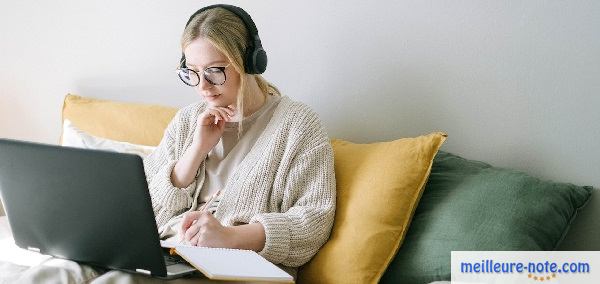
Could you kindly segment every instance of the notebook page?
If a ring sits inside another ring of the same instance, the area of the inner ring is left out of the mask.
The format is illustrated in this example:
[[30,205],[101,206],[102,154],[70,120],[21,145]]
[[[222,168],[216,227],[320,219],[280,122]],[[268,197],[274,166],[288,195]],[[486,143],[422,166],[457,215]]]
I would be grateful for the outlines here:
[[278,267],[271,263],[255,252],[250,250],[243,250],[216,248],[177,246],[176,250],[178,254],[203,273],[210,279],[235,280],[253,280],[268,281],[293,282],[293,277]]
[[181,246],[185,246],[176,242],[170,241],[160,240],[160,243],[161,247],[166,248],[175,248]]

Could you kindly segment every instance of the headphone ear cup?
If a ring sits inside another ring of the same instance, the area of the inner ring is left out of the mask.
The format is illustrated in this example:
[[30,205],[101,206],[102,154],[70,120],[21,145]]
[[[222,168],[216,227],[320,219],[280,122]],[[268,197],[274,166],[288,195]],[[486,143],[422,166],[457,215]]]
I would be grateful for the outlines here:
[[255,51],[254,62],[255,69],[257,72],[257,74],[261,74],[265,72],[267,64],[267,56],[265,51],[261,48],[259,48]]
[[251,74],[262,74],[266,70],[267,62],[267,57],[266,52],[260,47],[257,48],[249,49],[246,55],[245,65],[246,73]]

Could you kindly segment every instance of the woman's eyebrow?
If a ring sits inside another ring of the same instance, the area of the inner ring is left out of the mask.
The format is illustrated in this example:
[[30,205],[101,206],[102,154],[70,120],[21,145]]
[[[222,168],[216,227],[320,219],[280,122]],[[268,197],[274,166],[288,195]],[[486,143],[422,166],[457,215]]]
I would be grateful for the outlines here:
[[[214,61],[210,63],[205,65],[207,67],[209,67],[217,63],[221,63],[225,64],[227,62],[225,61],[220,60],[218,61]],[[196,67],[200,67],[199,66],[194,64],[190,64],[186,62],[186,66]],[[204,69],[203,67],[202,69]]]

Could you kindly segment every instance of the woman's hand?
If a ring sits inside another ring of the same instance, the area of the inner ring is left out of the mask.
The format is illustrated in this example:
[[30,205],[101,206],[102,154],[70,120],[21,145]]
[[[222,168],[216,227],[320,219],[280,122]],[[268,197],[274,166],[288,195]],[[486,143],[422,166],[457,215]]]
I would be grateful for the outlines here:
[[198,146],[201,153],[209,153],[221,138],[224,131],[225,122],[231,121],[232,117],[236,115],[236,110],[232,105],[227,107],[209,107],[202,113],[198,116],[198,120],[194,135],[194,142]]
[[208,108],[198,116],[198,121],[194,133],[192,145],[186,151],[176,164],[171,174],[171,181],[174,186],[180,188],[184,188],[190,185],[193,181],[197,173],[199,167],[201,163],[212,149],[218,142],[224,131],[225,122],[230,121],[232,116],[236,115],[236,112],[232,105],[228,107],[214,107]]
[[235,230],[231,227],[223,227],[220,223],[211,213],[203,211],[194,211],[185,214],[180,229],[180,237],[184,243],[195,246],[227,248],[236,248],[235,239]]

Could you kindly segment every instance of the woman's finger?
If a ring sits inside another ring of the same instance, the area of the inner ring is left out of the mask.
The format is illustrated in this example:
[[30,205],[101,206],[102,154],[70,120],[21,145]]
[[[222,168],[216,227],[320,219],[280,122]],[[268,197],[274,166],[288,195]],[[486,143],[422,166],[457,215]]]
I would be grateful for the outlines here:
[[193,223],[195,224],[191,226],[186,230],[184,237],[184,240],[190,242],[198,233],[200,229],[200,227],[197,223]]
[[200,237],[200,233],[197,233],[194,237],[193,236],[189,242],[189,245],[196,246],[198,246],[199,239]]
[[225,116],[226,117],[223,112],[215,108],[208,109],[210,115],[214,117],[212,121],[213,124],[217,124],[219,120],[225,120]]
[[221,109],[225,111],[229,116],[233,116],[235,115],[235,111],[229,107],[221,107]]
[[218,108],[213,109],[216,110],[220,115],[221,119],[226,120],[224,121],[229,121],[230,119],[230,115],[224,110],[225,109],[220,107]]
[[180,228],[181,228],[180,232],[185,232],[192,224],[202,213],[201,211],[192,211],[194,212],[189,212],[184,215]]
[[199,122],[201,122],[201,125],[208,125],[214,123],[214,115],[210,112],[212,111],[208,109],[199,115]]
[[214,116],[214,110],[211,108],[207,108],[204,112],[205,116]]

